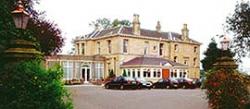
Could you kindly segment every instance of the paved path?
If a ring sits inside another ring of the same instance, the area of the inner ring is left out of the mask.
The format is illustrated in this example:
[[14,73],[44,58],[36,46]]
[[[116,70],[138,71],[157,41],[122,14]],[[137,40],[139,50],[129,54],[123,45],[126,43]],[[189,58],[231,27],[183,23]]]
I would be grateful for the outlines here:
[[99,86],[81,86],[77,87],[66,87],[72,92],[73,100],[74,105],[75,109],[208,109],[207,103],[204,92],[199,89],[186,89],[188,90],[180,89],[175,90],[167,89],[163,89],[141,90],[108,90],[103,88]]

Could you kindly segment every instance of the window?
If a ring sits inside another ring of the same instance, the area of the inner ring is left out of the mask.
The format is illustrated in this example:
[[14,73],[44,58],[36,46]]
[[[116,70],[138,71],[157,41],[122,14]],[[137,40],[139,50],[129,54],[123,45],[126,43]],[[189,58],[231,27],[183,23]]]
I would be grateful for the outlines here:
[[123,42],[123,53],[127,53],[128,51],[128,39],[124,39]]
[[198,52],[197,51],[197,47],[194,47],[194,53]]
[[101,49],[100,46],[100,42],[97,42],[97,54],[100,54]]
[[79,55],[80,54],[80,50],[79,43],[76,44],[77,48],[77,54]]
[[177,62],[177,56],[174,57],[174,62]]
[[63,64],[64,78],[64,79],[69,80],[73,79],[72,78],[73,68],[73,62],[64,61]]
[[151,77],[151,74],[150,69],[148,69],[147,74],[148,77]]
[[174,75],[174,77],[177,77],[177,70],[175,70]]
[[96,75],[95,73],[97,79],[102,79],[103,77],[103,75],[104,71],[103,73],[104,65],[101,63],[96,63],[96,73],[95,71]]
[[178,51],[178,45],[176,43],[174,46],[174,50],[177,51]]
[[80,66],[82,64],[79,62],[75,62],[75,70],[77,77],[77,79],[80,79],[82,76],[80,67],[81,68]]
[[140,69],[138,69],[137,72],[137,76],[140,77]]
[[179,76],[182,77],[182,72],[180,72]]
[[132,77],[135,77],[135,70],[133,69],[132,73]]
[[144,55],[148,54],[149,42],[147,41],[145,41],[144,50]]
[[156,77],[157,75],[157,73],[155,69],[153,72],[153,77]]
[[186,77],[186,72],[184,72],[183,77]]
[[129,78],[131,74],[130,73],[130,69],[128,69],[128,76]]
[[161,75],[161,73],[159,69],[157,72],[157,77],[160,77]]
[[81,50],[82,53],[80,54],[84,55],[85,53],[85,44],[83,43],[81,44],[81,48],[82,52]]
[[171,77],[175,76],[174,75],[174,74],[171,70]]
[[163,55],[163,43],[160,43],[159,48],[159,54],[160,56]]
[[108,52],[110,55],[111,51],[111,40],[106,41],[108,42]]
[[196,66],[196,62],[197,58],[194,58],[193,61],[193,66]]
[[147,77],[147,72],[145,68],[143,72],[143,77]]
[[188,65],[188,60],[184,60],[184,64],[187,65]]
[[155,46],[153,46],[153,50],[156,50],[157,47]]

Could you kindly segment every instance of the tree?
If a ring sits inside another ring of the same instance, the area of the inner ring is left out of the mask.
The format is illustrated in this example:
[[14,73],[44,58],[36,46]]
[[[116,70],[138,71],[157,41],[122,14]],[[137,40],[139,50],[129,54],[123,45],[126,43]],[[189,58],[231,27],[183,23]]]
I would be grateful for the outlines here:
[[249,1],[247,2],[242,1],[241,3],[237,3],[235,7],[234,14],[231,16],[227,17],[227,19],[226,21],[228,25],[227,24],[227,29],[232,32],[233,32],[234,36],[233,41],[233,46],[239,60],[240,57],[246,57],[244,56],[250,55],[250,19],[250,3]]
[[122,20],[116,19],[112,21],[110,19],[106,18],[100,18],[96,20],[91,22],[89,25],[93,27],[101,29],[105,29],[117,27],[122,26],[130,26],[131,24],[132,23],[128,20]]
[[[10,62],[10,60],[0,56],[0,103],[0,108],[3,109],[72,109],[73,107],[68,95],[66,91],[63,86],[62,79],[63,73],[61,69],[57,68],[56,69],[46,70],[41,66],[43,61],[39,58],[32,61],[28,60],[24,60],[20,61]],[[36,10],[32,7],[36,0],[23,0],[25,9],[30,12],[33,17],[29,23],[30,23],[26,30],[20,30],[15,27],[13,19],[12,20],[11,12],[16,1],[17,0],[0,0],[0,55],[2,55],[4,50],[8,48],[10,40],[17,39],[24,39],[36,43],[39,50],[44,50],[43,53],[48,54],[59,51],[57,50],[60,49],[62,40],[59,29],[57,29],[53,23],[48,22],[44,20],[39,19],[39,15]],[[42,48],[44,44],[51,47],[47,51]],[[60,42],[55,45],[51,44],[51,42]],[[45,43],[39,43],[41,42],[47,42]]]
[[234,53],[231,52],[230,49],[226,51],[223,51],[217,47],[217,44],[214,38],[212,38],[210,44],[209,42],[208,48],[204,53],[205,57],[202,61],[201,59],[202,66],[204,71],[206,71],[210,70],[213,66],[213,64],[217,61],[215,60],[223,56],[234,57]]
[[28,40],[33,42],[36,43],[38,50],[39,50],[46,55],[47,55],[61,51],[61,47],[63,46],[63,40],[60,29],[56,27],[56,25],[55,24],[48,21],[40,18],[43,14],[45,12],[39,13],[33,9],[33,4],[37,3],[39,1],[35,0],[23,0],[24,4],[26,10],[31,14],[32,18],[30,19],[26,29],[21,31],[15,27],[14,22],[11,15],[11,11],[13,11],[16,1],[17,0],[0,0],[0,14],[1,12],[0,19],[0,53],[1,55],[6,48],[7,48],[10,41],[11,40],[16,38]]
[[61,30],[57,28],[57,25],[47,20],[37,19],[31,19],[27,28],[29,30],[32,32],[38,42],[40,50],[43,54],[48,55],[55,54],[61,51],[61,47],[63,46],[64,42],[64,40],[61,34]]
[[132,23],[128,20],[123,20],[115,19],[114,21],[113,19],[112,26],[113,27],[126,26],[130,26],[131,24]]

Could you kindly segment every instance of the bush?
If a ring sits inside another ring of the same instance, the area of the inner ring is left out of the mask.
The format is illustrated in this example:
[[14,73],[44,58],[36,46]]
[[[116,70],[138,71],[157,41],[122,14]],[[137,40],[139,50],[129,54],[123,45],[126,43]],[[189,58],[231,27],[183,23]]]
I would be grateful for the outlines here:
[[211,71],[207,73],[207,78],[204,85],[207,90],[206,93],[209,100],[209,106],[213,109],[242,109],[248,102],[249,104],[249,97],[250,99],[249,93],[247,89],[247,85],[245,82],[246,80],[244,75],[240,73],[235,70],[221,69],[217,69],[215,70],[211,70]]
[[25,62],[21,62],[14,64],[9,65],[1,68],[0,75],[0,100],[1,104],[0,105],[0,109],[72,109],[73,107],[72,103],[66,90],[63,86],[62,79],[63,74],[62,69],[58,66],[48,70],[46,70],[41,66],[40,62],[32,61],[27,61]]
[[113,69],[111,70],[109,70],[109,74],[108,78],[112,78],[116,76],[114,73]]

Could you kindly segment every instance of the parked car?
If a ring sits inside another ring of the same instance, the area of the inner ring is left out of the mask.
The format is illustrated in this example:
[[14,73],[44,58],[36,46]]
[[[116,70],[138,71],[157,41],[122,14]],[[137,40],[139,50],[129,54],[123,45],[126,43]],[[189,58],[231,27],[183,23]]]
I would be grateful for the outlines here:
[[120,76],[118,77],[117,77],[114,79],[110,81],[105,83],[104,87],[107,89],[122,89],[120,90],[127,89],[135,89],[139,87],[140,85],[141,84],[134,79],[132,78],[127,78]]
[[157,82],[153,83],[152,88],[167,88],[167,89],[171,87],[171,81],[168,79],[159,79]]
[[135,78],[136,81],[140,83],[141,83],[139,87],[140,88],[144,88],[151,89],[153,84],[151,81],[148,81],[144,78]]
[[186,89],[187,88],[191,88],[192,89],[196,87],[196,85],[195,81],[191,80],[193,79],[185,78],[179,78],[177,79],[178,83],[178,87],[181,88]]
[[200,88],[203,80],[202,79],[194,78],[193,80],[195,84],[195,88]]
[[178,80],[173,78],[170,78],[170,88],[172,88],[177,89],[179,85]]

